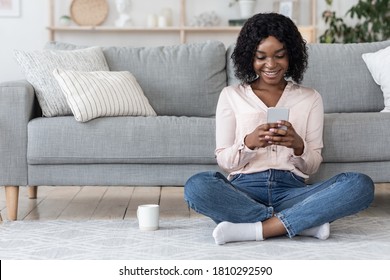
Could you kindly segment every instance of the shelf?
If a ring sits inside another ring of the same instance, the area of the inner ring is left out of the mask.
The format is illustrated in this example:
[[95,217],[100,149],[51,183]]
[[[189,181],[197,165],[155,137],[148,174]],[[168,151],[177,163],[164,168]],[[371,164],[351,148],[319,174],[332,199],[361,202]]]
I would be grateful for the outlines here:
[[[50,0],[50,24],[47,28],[49,31],[49,40],[54,41],[56,32],[129,32],[127,33],[136,32],[144,32],[148,33],[159,32],[177,32],[181,43],[186,43],[187,34],[192,33],[190,32],[197,33],[204,32],[209,33],[213,32],[218,33],[228,33],[230,32],[238,34],[241,28],[240,26],[217,26],[209,27],[187,26],[186,23],[186,0],[180,0],[180,19],[179,26],[165,27],[158,27],[152,28],[139,26],[121,28],[113,26],[56,26],[54,23],[55,0]],[[302,35],[307,42],[314,42],[316,37],[315,18],[316,4],[316,0],[311,0],[312,4],[312,21],[311,25],[298,27]]]
[[211,32],[215,31],[224,32],[235,32],[240,30],[242,28],[237,26],[233,27],[226,26],[212,27],[193,27],[189,26],[179,27],[158,27],[154,28],[144,27],[132,27],[120,28],[112,26],[50,26],[46,28],[51,31],[92,31],[115,32],[122,32],[120,31],[129,32],[133,31],[152,32],[160,32],[168,31],[166,32],[175,31],[190,31]]
[[46,28],[51,31],[92,31],[113,32],[130,32],[135,31],[146,32],[150,31],[151,32],[162,32],[167,31],[165,32],[179,31],[182,29],[178,27],[151,28],[145,27],[132,27],[120,28],[112,26],[51,26]]
[[[228,26],[212,27],[192,27],[188,26],[182,27],[173,27],[155,28],[141,27],[121,28],[110,26],[52,26],[47,28],[52,34],[50,38],[51,42],[55,40],[54,33],[57,32],[118,32],[146,32],[150,33],[157,32],[177,32],[181,34],[181,43],[185,43],[186,39],[186,34],[192,32],[204,32],[208,33],[213,32],[218,32],[223,33],[228,32],[239,33],[241,27],[236,26],[232,27]],[[304,38],[309,42],[313,42],[315,39],[315,28],[308,26],[300,26],[299,30]]]
[[128,32],[144,32],[148,33],[159,32],[177,32],[180,37],[180,42],[185,44],[186,40],[187,33],[192,32],[206,32],[208,33],[213,32],[217,32],[221,33],[230,32],[238,33],[242,27],[233,26],[235,27],[226,26],[212,27],[194,27],[190,26],[176,27],[165,27],[161,28],[157,27],[156,28],[140,27],[132,27],[120,28],[113,26],[50,26],[46,28],[50,31],[50,40],[53,41],[55,40],[55,33],[58,32]]

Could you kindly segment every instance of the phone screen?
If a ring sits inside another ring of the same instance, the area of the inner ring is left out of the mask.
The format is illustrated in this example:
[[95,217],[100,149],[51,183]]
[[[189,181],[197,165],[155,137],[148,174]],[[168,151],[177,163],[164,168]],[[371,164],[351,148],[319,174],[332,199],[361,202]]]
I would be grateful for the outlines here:
[[[267,111],[267,122],[270,123],[275,123],[278,121],[283,120],[288,121],[289,119],[289,109],[287,108],[277,107],[279,108],[274,107],[270,107]],[[287,129],[287,127],[282,127],[282,129]]]

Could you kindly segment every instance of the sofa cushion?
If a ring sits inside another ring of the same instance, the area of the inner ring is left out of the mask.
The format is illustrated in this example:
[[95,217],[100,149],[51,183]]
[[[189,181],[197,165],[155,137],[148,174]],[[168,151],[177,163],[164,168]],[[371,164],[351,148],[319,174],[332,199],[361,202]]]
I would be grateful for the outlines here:
[[67,71],[60,69],[55,69],[53,72],[54,76],[58,82],[77,121],[85,122],[98,117],[115,116],[155,116],[156,114],[150,105],[142,90],[132,74],[126,71],[94,71],[90,72],[80,71]]
[[309,64],[302,83],[307,86],[315,88],[323,97],[325,112],[329,113],[344,112],[380,112],[384,107],[383,95],[380,88],[374,81],[362,58],[362,53],[374,52],[390,45],[390,40],[384,42],[349,44],[308,44],[309,58]]
[[215,146],[215,118],[179,117],[160,116],[156,117],[110,117],[94,119],[86,123],[77,122],[74,118],[70,117],[42,118],[36,118],[28,123],[28,143],[27,160],[29,164],[106,164],[114,163],[177,164],[215,164],[214,150]]
[[386,161],[390,161],[390,153],[387,141],[390,137],[390,129],[388,129],[390,121],[390,114],[378,113],[333,113],[331,114],[325,114],[324,131],[324,146],[322,154],[325,162],[329,163],[342,162],[363,162]]
[[368,68],[375,82],[381,87],[384,97],[385,108],[381,112],[390,112],[390,46],[386,48],[373,53],[366,53],[362,55],[362,57]]
[[235,44],[231,44],[227,49],[226,54],[227,63],[226,67],[227,75],[227,84],[230,85],[238,84],[241,82],[236,78],[235,73],[234,64],[232,59],[231,56],[234,50]]
[[[104,47],[103,51],[111,71],[129,71],[136,77],[150,103],[158,115],[187,116],[194,116],[203,117],[214,116],[219,95],[226,83],[226,68],[225,47],[223,43],[215,41],[210,41],[203,43],[155,47]],[[58,42],[47,43],[46,49],[74,49],[84,47]]]
[[99,47],[86,48],[88,49],[70,51],[52,50],[23,51],[15,50],[15,57],[22,69],[27,79],[34,87],[43,115],[49,117],[65,115],[71,115],[72,113],[60,88],[52,73],[55,68],[62,68],[68,70],[93,71],[104,71],[109,69],[102,51]]

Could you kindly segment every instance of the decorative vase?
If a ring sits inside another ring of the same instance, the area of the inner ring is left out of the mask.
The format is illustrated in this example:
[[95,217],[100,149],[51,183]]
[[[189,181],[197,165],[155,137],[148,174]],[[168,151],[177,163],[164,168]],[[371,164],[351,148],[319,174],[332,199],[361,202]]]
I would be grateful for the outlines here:
[[119,16],[115,22],[115,26],[120,27],[124,27],[131,26],[133,25],[132,20],[130,16],[130,12],[132,7],[132,3],[131,0],[115,0],[116,8],[119,15]]
[[66,15],[62,15],[64,16],[61,16],[59,20],[59,24],[62,26],[70,26],[71,24],[71,17]]
[[240,14],[242,19],[247,19],[254,15],[254,10],[256,2],[255,0],[239,0],[238,2],[240,10]]

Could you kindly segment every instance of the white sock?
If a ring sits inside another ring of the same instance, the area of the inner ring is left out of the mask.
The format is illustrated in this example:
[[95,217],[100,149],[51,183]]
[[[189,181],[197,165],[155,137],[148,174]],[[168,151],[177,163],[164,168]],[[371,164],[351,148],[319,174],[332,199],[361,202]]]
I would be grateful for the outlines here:
[[228,242],[241,241],[258,241],[263,240],[262,224],[261,222],[251,223],[239,223],[221,222],[216,227],[213,232],[213,236],[217,245],[222,245]]
[[329,237],[330,233],[330,225],[329,223],[325,223],[325,224],[315,227],[307,229],[299,233],[298,235],[305,236],[309,236],[317,238],[322,240],[326,240]]

